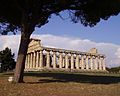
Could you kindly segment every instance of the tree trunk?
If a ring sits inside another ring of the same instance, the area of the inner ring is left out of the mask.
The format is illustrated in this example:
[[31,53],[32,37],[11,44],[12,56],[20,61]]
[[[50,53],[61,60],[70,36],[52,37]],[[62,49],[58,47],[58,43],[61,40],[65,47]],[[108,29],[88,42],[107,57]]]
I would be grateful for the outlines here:
[[25,65],[25,61],[28,47],[30,35],[29,34],[25,34],[24,31],[21,35],[20,47],[19,48],[17,60],[16,65],[14,76],[14,82],[17,83],[22,83],[23,81],[23,76]]
[[34,30],[35,26],[35,24],[33,24],[33,21],[31,24],[29,16],[25,13],[23,12],[22,20],[21,25],[22,23],[21,32],[21,39],[19,48],[18,55],[17,59],[16,66],[14,74],[14,82],[17,83],[22,83],[23,81],[23,74],[24,76],[23,72],[24,74],[25,62],[26,57],[29,41],[30,43],[30,36]]

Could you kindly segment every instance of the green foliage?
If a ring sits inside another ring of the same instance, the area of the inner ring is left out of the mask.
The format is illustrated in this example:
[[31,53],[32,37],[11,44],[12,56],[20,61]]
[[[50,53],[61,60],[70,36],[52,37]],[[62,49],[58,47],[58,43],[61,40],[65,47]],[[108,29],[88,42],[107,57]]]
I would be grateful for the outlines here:
[[9,49],[8,47],[4,49],[5,50],[0,51],[0,55],[1,67],[1,71],[13,70],[15,67],[15,63],[16,63],[14,59],[14,54],[12,54],[11,49]]
[[120,71],[120,65],[119,67],[107,68],[106,67],[107,71],[109,71],[111,73],[119,73]]
[[33,27],[32,31],[33,31],[35,27],[40,27],[44,25],[49,22],[48,18],[50,18],[52,14],[61,15],[59,14],[61,11],[68,10],[68,14],[69,14],[72,21],[76,23],[80,21],[84,26],[94,26],[102,19],[107,20],[110,16],[117,15],[120,11],[120,0],[0,0],[0,33],[2,34],[6,34],[11,31],[15,33],[17,30],[21,30],[22,29],[24,24],[28,24],[27,26]]

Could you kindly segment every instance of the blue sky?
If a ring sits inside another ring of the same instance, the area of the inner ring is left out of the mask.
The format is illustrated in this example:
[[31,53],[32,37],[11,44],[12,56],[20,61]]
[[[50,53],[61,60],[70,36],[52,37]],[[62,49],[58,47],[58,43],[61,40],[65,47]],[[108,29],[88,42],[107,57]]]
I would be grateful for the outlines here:
[[[75,37],[83,39],[87,39],[97,42],[101,42],[110,43],[119,44],[120,46],[120,31],[119,33],[120,29],[120,14],[117,16],[112,16],[107,20],[101,20],[96,26],[91,28],[89,27],[85,27],[80,23],[76,23],[76,24],[70,21],[70,19],[67,19],[63,20],[58,16],[53,15],[51,19],[50,17],[49,23],[45,25],[40,28],[36,28],[36,29],[34,33],[35,34],[51,34],[61,36],[66,36]],[[67,18],[66,16],[65,18]]]

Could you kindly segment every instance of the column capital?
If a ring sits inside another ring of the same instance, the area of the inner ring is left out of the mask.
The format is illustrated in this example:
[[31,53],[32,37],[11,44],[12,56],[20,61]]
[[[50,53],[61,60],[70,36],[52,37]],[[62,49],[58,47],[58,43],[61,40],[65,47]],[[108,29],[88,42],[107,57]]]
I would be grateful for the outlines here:
[[43,53],[43,50],[38,51],[41,53]]
[[53,51],[53,54],[56,54],[57,51]]
[[66,53],[65,51],[65,55],[68,55],[67,51]]

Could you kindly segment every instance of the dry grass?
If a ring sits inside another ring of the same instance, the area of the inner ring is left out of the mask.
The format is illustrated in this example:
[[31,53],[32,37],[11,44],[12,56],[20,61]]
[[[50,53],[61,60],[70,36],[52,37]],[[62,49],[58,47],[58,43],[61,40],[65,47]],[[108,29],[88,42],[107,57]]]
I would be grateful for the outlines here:
[[0,73],[0,96],[120,96],[120,75],[99,74],[89,74],[71,73],[62,73],[56,72],[58,73],[48,72],[39,72],[35,73],[31,72],[32,73],[25,73],[25,75],[24,79],[25,83],[17,84],[12,84],[7,81],[8,77],[14,75],[11,73]]

